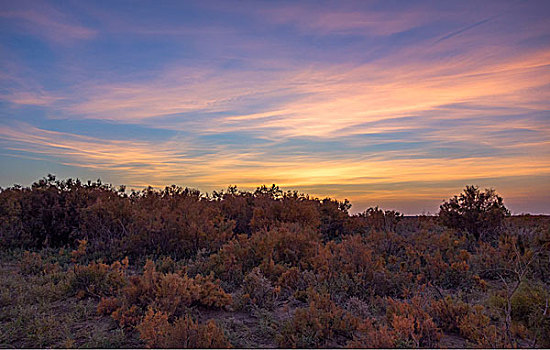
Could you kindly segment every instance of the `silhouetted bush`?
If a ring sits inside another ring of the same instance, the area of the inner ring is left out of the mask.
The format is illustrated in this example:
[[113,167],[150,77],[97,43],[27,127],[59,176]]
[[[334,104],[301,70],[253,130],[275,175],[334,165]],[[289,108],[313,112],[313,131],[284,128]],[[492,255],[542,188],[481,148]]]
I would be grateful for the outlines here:
[[399,222],[404,215],[396,211],[390,210],[383,210],[377,207],[372,207],[358,215],[365,219],[368,228],[373,231],[395,231]]
[[467,231],[476,240],[481,239],[483,240],[492,239],[501,227],[503,222],[504,218],[510,215],[508,209],[504,206],[502,198],[492,189],[486,189],[483,193],[475,186],[467,186],[459,196],[455,196],[448,201],[443,203],[440,207],[439,217],[443,225],[456,229]]

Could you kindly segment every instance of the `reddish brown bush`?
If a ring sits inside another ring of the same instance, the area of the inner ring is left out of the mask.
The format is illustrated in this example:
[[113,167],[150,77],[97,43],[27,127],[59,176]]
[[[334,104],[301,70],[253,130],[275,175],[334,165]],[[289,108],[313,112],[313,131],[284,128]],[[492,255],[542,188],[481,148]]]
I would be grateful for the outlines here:
[[347,347],[350,348],[393,348],[396,346],[397,338],[396,332],[385,325],[376,324],[374,320],[370,319],[366,319],[358,325],[356,333],[352,341],[348,342]]
[[429,311],[437,325],[442,329],[449,332],[459,332],[459,324],[470,311],[470,306],[462,301],[455,301],[449,295],[445,298],[440,300],[435,300],[431,302]]
[[[119,322],[132,324],[136,315],[143,315],[147,309],[151,307],[166,314],[170,317],[185,315],[191,306],[199,306],[209,308],[221,308],[232,304],[232,296],[224,292],[212,275],[206,276],[197,275],[193,278],[175,273],[164,274],[157,272],[153,261],[148,260],[144,268],[143,274],[130,277],[129,282],[120,292],[118,298],[119,307],[113,315]],[[125,320],[129,317],[129,321]]]
[[88,265],[75,265],[72,272],[69,276],[68,285],[70,291],[80,297],[86,296],[100,298],[106,296],[113,296],[117,294],[120,288],[122,288],[127,282],[125,274],[128,265],[128,261],[124,259],[123,263],[117,261],[110,265],[102,263],[92,262]]
[[460,334],[477,346],[485,348],[497,348],[508,347],[504,339],[504,329],[496,325],[492,324],[490,318],[485,313],[485,308],[481,305],[475,305],[472,309],[472,311],[466,314],[459,323]]
[[308,308],[301,308],[297,309],[292,319],[284,324],[281,332],[277,338],[279,346],[283,347],[304,348],[333,346],[337,346],[338,343],[330,343],[339,340],[344,344],[353,338],[353,334],[358,324],[358,319],[352,316],[334,304],[328,295],[322,295],[312,292],[308,294],[310,299]]
[[396,335],[398,344],[409,347],[437,347],[441,335],[440,331],[429,314],[424,310],[423,299],[419,296],[414,296],[408,301],[400,301],[387,298],[388,306],[386,312],[387,323],[392,327]]
[[143,320],[136,328],[139,331],[141,339],[144,340],[149,348],[230,348],[231,346],[224,334],[222,329],[219,328],[214,321],[210,320],[205,324],[199,324],[192,319],[189,315],[177,319],[173,322],[169,322],[167,314],[162,312],[156,312],[151,308],[149,308]]

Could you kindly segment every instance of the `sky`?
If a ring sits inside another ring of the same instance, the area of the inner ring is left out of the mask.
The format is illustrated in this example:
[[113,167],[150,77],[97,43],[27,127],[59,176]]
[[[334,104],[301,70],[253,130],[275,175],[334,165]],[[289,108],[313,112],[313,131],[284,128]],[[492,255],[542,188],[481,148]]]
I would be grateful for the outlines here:
[[460,192],[467,184],[497,190],[512,213],[550,213],[550,1],[120,1],[0,1],[0,186],[28,185],[52,172],[60,178],[100,179],[107,183],[135,188],[176,184],[208,192],[236,185],[245,191],[269,183],[317,196],[351,200],[353,213],[375,205],[409,214],[436,213],[442,201]]

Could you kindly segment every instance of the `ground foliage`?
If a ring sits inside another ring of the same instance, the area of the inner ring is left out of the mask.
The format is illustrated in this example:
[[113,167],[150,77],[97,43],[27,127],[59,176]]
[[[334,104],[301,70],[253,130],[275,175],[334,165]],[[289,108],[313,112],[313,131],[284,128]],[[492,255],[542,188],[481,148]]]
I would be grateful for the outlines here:
[[255,192],[239,191],[235,186],[209,195],[190,189],[173,186],[158,191],[152,188],[131,192],[98,182],[60,181],[51,175],[26,188],[16,186],[0,191],[0,245],[2,249],[0,311],[0,347],[12,347],[314,347],[550,347],[550,218],[525,215],[510,217],[502,199],[492,190],[481,191],[473,186],[442,204],[439,216],[405,217],[398,212],[375,207],[351,216],[349,202],[315,198],[295,192],[284,192],[277,186],[261,186]]

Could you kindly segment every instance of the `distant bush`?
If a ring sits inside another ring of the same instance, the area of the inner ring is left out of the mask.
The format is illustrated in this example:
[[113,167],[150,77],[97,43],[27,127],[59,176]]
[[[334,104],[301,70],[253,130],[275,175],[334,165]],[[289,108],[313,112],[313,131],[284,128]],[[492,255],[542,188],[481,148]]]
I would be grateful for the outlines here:
[[382,210],[377,206],[369,208],[364,212],[358,215],[363,218],[364,218],[368,226],[371,231],[395,231],[399,222],[402,218],[403,214],[393,210]]
[[349,209],[351,208],[351,204],[346,200],[342,202],[328,198],[326,198],[320,202],[320,206],[319,210],[320,216],[320,231],[324,240],[327,241],[341,238],[341,237],[347,233],[347,226],[346,224],[349,220]]
[[88,240],[88,254],[97,257],[102,254],[110,260],[120,259],[127,255],[133,258],[168,255],[178,259],[194,257],[201,249],[211,253],[216,251],[225,243],[239,234],[251,235],[259,231],[268,231],[287,225],[318,231],[328,240],[345,235],[349,230],[350,217],[348,211],[351,206],[348,201],[341,202],[329,199],[320,200],[295,192],[284,192],[277,186],[262,186],[253,192],[238,191],[235,187],[229,187],[227,192],[215,192],[212,196],[202,194],[197,190],[172,185],[162,190],[157,190],[150,187],[127,194],[124,185],[117,189],[100,181],[83,183],[79,179],[57,180],[52,174],[28,187],[14,186],[0,191],[0,247],[9,248],[76,247],[79,240]]
[[503,203],[503,199],[492,189],[486,189],[483,193],[475,186],[467,186],[464,191],[459,196],[455,196],[448,201],[443,203],[440,207],[439,217],[442,224],[452,228],[467,231],[476,240],[481,239],[483,240],[492,239],[501,227],[505,217],[510,215],[510,213]]

